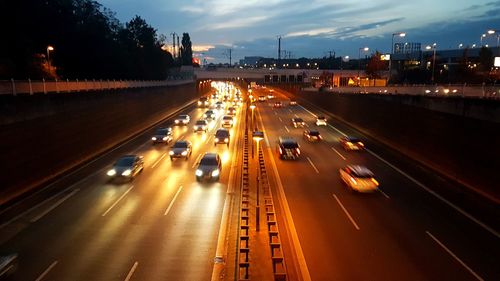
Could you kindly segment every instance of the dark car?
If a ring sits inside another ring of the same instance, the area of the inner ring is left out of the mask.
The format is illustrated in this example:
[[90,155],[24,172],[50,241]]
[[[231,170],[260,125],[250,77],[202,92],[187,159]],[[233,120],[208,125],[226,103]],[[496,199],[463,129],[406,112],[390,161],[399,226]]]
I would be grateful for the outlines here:
[[305,130],[303,134],[304,138],[305,139],[309,141],[320,141],[322,140],[322,136],[321,136],[319,131],[317,130]]
[[229,148],[230,136],[229,130],[223,128],[216,130],[214,141],[214,146],[218,144],[227,144],[227,145]]
[[295,100],[290,100],[289,105],[292,106],[296,106],[297,105],[297,101]]
[[125,155],[116,161],[112,168],[113,169],[108,170],[107,175],[112,179],[124,179],[131,180],[139,173],[143,170],[144,166],[143,156],[131,155]]
[[151,139],[152,139],[153,144],[159,143],[163,143],[167,144],[172,141],[173,138],[172,133],[172,129],[170,128],[159,128],[155,133]]
[[340,139],[340,143],[345,150],[364,150],[364,145],[361,141],[361,140],[355,137],[346,136],[341,138]]
[[303,127],[305,126],[305,123],[302,118],[292,118],[292,124],[294,128]]
[[201,97],[198,102],[198,106],[201,107],[205,107],[209,106],[209,101],[208,97]]
[[273,106],[275,108],[281,108],[283,106],[281,101],[276,101]]
[[295,159],[299,158],[300,154],[300,150],[299,145],[295,139],[287,137],[280,137],[278,141],[278,152],[280,159]]
[[194,126],[194,132],[205,132],[205,134],[208,130],[208,122],[205,120],[197,120]]
[[175,158],[185,158],[187,161],[192,152],[192,143],[186,140],[182,140],[180,141],[176,141],[169,152],[170,158],[172,160]]
[[197,181],[208,180],[219,180],[222,166],[220,156],[216,153],[205,153],[201,159],[195,172],[196,178]]
[[204,114],[204,118],[210,120],[211,120],[215,119],[216,115],[214,111],[212,110],[207,110]]

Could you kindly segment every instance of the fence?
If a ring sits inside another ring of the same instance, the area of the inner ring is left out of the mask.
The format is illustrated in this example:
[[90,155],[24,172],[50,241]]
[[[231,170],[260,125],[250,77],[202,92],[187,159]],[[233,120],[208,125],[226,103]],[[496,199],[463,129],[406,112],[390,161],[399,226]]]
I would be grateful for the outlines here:
[[38,80],[29,80],[17,81],[13,79],[9,81],[0,81],[0,95],[34,94],[37,93],[55,93],[72,92],[108,90],[132,88],[141,88],[152,87],[169,86],[192,83],[194,79],[172,80],[142,81],[132,80],[134,81],[118,80],[85,80],[81,81],[77,80],[56,80],[52,81]]

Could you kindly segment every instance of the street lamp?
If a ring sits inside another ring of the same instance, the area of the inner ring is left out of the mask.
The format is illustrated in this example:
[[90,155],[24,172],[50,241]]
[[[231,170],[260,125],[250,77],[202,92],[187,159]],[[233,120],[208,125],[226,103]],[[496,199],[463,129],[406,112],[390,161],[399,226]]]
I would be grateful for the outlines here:
[[[256,202],[257,200],[256,209],[256,231],[260,231],[260,195],[259,197],[260,191],[259,182],[259,178],[257,178],[257,195]],[[253,139],[256,143],[256,148],[258,154],[259,152],[259,142],[264,139],[264,133],[261,131],[254,131],[252,135]],[[252,147],[252,158],[253,156],[253,145]]]
[[50,55],[50,51],[54,51],[54,47],[50,45],[48,45],[46,49],[47,53],[47,58],[49,73],[50,75],[51,69]]
[[498,30],[491,29],[486,32],[490,35],[496,34],[497,40],[497,45],[495,46],[499,47],[500,35]]
[[360,55],[362,49],[363,51],[366,52],[369,50],[369,47],[360,47],[358,50],[358,76],[357,74],[358,85],[359,87],[360,79]]
[[252,131],[254,127],[254,110],[256,106],[254,105],[256,104],[251,104],[250,107],[252,114],[251,119],[252,121],[251,120]]
[[427,50],[433,49],[433,57],[432,70],[431,79],[432,83],[434,83],[434,79],[435,65],[436,52],[436,48],[437,44],[435,43],[433,43],[431,47],[431,45],[427,45],[426,47],[426,51]]
[[460,49],[464,46],[463,45],[461,42],[458,46],[459,50]]
[[483,42],[482,44],[483,41],[483,38],[487,37],[486,36],[486,34],[482,34],[480,38],[480,46],[483,46]]
[[389,80],[391,80],[392,74],[392,58],[394,50],[394,36],[405,37],[407,33],[403,32],[392,33],[391,46],[391,52],[389,62]]

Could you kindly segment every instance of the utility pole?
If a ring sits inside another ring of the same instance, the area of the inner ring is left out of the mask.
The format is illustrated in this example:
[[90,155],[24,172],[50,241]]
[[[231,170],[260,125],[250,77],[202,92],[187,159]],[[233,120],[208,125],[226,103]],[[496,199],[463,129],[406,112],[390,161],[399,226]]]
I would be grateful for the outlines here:
[[281,63],[281,35],[278,35],[278,69]]
[[173,32],[171,34],[173,38],[173,43],[172,56],[175,61],[176,53],[176,49],[175,40],[176,42],[175,38],[176,34],[177,33]]
[[229,49],[229,65],[231,68],[232,62],[232,49]]
[[177,34],[177,39],[178,53],[178,58],[181,59],[181,50],[179,41],[179,37]]

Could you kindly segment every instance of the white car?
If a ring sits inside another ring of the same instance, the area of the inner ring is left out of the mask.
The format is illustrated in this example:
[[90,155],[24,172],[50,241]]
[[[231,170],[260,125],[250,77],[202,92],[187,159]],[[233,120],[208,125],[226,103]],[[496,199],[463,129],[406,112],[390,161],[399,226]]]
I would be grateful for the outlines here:
[[370,192],[378,190],[379,182],[374,178],[374,174],[370,170],[363,166],[357,165],[349,165],[339,170],[341,180],[352,190],[360,192]]
[[185,125],[189,124],[190,120],[190,116],[188,115],[179,115],[175,120],[175,122],[174,120],[175,125]]
[[234,119],[233,117],[229,115],[225,115],[224,117],[223,115],[222,122],[222,127],[233,127],[234,123]]
[[327,119],[323,116],[318,116],[316,120],[316,126],[327,126]]

